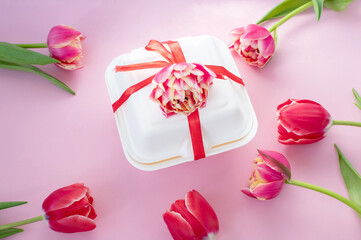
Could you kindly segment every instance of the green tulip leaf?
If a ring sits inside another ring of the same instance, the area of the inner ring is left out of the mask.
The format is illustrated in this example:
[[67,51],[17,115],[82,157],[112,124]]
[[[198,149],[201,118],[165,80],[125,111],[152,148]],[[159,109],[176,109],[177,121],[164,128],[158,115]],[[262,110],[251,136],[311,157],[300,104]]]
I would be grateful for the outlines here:
[[[335,143],[335,147],[338,153],[339,158],[339,162],[341,173],[343,177],[346,187],[348,191],[350,200],[360,206],[361,206],[361,177],[360,175],[346,158],[336,144]],[[361,217],[360,213],[359,216]]]
[[37,74],[47,79],[52,83],[64,90],[74,95],[76,93],[65,84],[59,80],[43,71],[40,69],[34,66],[26,64],[19,64],[11,63],[3,61],[0,61],[0,68],[3,68],[15,70],[29,72]]
[[0,210],[13,207],[21,205],[28,203],[24,201],[12,201],[10,202],[0,202]]
[[324,3],[325,7],[326,7],[333,10],[338,11],[344,11],[346,9],[347,5],[354,1],[355,0],[325,0]]
[[325,0],[312,0],[314,8],[314,9],[316,16],[318,22],[320,18],[322,13],[323,7],[323,1]]
[[24,231],[23,229],[17,228],[10,228],[8,229],[0,230],[0,239],[16,234]]
[[265,16],[258,21],[257,24],[259,24],[268,20],[284,16],[303,5],[311,1],[309,0],[286,0],[281,3],[268,12]]
[[27,64],[44,65],[54,63],[58,63],[59,61],[55,59],[50,57],[31,50],[26,49],[10,43],[4,42],[0,42],[0,60],[2,61],[9,62],[17,64]]
[[361,110],[361,98],[355,89],[353,88],[352,90],[357,102],[353,103]]

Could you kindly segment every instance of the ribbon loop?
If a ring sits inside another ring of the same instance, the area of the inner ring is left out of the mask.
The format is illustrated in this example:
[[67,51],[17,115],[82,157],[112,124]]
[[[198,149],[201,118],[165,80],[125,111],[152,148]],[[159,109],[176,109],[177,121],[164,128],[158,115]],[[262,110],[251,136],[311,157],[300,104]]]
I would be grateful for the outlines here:
[[186,62],[186,60],[184,56],[183,52],[178,42],[176,41],[167,41],[163,43],[165,43],[169,46],[174,57],[175,63],[179,63]]
[[150,51],[154,51],[162,55],[168,62],[173,63],[175,62],[174,57],[164,46],[163,44],[156,40],[150,40],[148,44],[145,48],[146,50]]

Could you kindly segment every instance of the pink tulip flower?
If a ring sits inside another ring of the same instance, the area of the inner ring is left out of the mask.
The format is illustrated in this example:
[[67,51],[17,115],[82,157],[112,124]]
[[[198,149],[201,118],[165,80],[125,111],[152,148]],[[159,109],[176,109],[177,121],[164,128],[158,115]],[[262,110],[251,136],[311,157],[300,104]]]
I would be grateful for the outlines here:
[[208,89],[216,76],[214,72],[202,65],[194,63],[179,63],[170,65],[162,69],[153,79],[153,89],[150,96],[151,99],[159,103],[164,115],[167,117],[175,113],[181,113],[188,115],[195,111],[198,107],[205,107],[208,94]]
[[278,115],[278,134],[279,132],[278,142],[285,144],[306,144],[316,142],[324,138],[327,132],[333,124],[331,116],[328,111],[319,104],[310,100],[304,100],[288,99],[287,101],[279,105],[277,109]]
[[49,33],[47,39],[47,44],[50,52],[50,56],[60,61],[60,63],[56,63],[57,66],[66,70],[75,70],[83,67],[82,56],[83,56],[82,51],[82,42],[85,38],[85,36],[75,29],[65,25],[59,25],[52,28]]
[[260,200],[266,200],[271,199],[278,196],[282,189],[284,182],[291,179],[290,165],[287,159],[281,154],[277,152],[271,151],[264,151],[258,150],[258,157],[254,161],[254,166],[255,168],[249,180],[249,188],[241,190],[242,192],[251,197],[256,198]]
[[45,212],[44,217],[52,230],[65,233],[69,233],[89,231],[96,227],[94,220],[97,215],[96,214],[92,205],[93,203],[93,199],[90,194],[89,189],[82,183],[77,183],[59,189],[50,194],[45,200],[42,207],[44,212]]
[[274,53],[275,49],[275,43],[273,38],[269,31],[265,28],[261,26],[254,24],[250,24],[245,27],[237,28],[232,30],[231,34],[233,37],[233,44],[229,47],[234,49],[239,55],[245,59],[248,64],[253,66],[257,66],[261,68],[268,62]]
[[219,230],[219,226],[217,217],[214,211],[208,202],[196,191],[192,190],[193,191],[188,192],[184,201],[183,199],[175,201],[171,206],[169,210],[163,214],[163,218],[174,240],[214,240]]

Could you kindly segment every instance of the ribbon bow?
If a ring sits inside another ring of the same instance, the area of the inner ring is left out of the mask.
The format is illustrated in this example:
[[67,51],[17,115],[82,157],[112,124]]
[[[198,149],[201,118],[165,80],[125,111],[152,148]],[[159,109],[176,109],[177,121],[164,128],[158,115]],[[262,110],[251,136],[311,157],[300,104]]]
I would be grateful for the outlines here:
[[[147,51],[154,51],[163,56],[166,61],[155,61],[135,64],[118,66],[114,67],[116,72],[132,71],[136,70],[156,68],[163,68],[173,64],[186,62],[182,49],[177,41],[167,41],[163,43],[155,40],[151,40],[145,48]],[[197,109],[188,116],[187,115],[193,150],[194,160],[197,160],[205,157],[205,153],[198,110]],[[156,74],[151,76],[132,86],[125,90],[125,91],[117,101],[112,104],[113,110],[114,112],[134,93],[151,83]],[[230,79],[240,84],[244,85],[243,80],[230,72],[225,67],[214,65],[204,65],[216,74],[216,78],[225,80]],[[165,47],[164,44],[168,45],[171,51],[170,53]]]

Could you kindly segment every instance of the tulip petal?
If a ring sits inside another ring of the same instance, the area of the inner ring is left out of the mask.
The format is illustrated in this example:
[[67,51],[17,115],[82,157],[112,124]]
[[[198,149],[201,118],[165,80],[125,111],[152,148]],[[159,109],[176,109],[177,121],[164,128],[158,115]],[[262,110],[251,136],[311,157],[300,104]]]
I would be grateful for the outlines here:
[[276,181],[282,179],[283,179],[283,175],[277,171],[273,169],[263,162],[259,164],[258,163],[255,171],[256,171],[258,176],[261,180],[263,182],[269,182]]
[[253,193],[250,192],[250,189],[246,188],[247,189],[242,189],[241,192],[242,192],[250,197],[255,198],[256,198]]
[[80,215],[88,217],[93,219],[97,216],[93,208],[89,202],[87,197],[85,197],[79,201],[75,202],[71,205],[69,207],[58,209],[53,211],[45,212],[46,220],[50,221],[67,217],[73,215]]
[[49,226],[52,230],[60,232],[69,233],[80,232],[93,230],[96,226],[95,222],[91,219],[84,216],[76,215],[72,216],[70,216],[62,219],[51,221],[49,222]]
[[273,37],[270,34],[268,37],[264,39],[259,41],[259,46],[258,46],[260,53],[260,55],[265,59],[266,63],[270,57],[274,54],[275,49],[275,45]]
[[293,99],[289,99],[287,100],[283,103],[279,105],[278,104],[277,110],[279,115],[279,111],[286,106],[290,105],[294,102]]
[[80,55],[82,51],[81,48],[78,48],[71,45],[67,45],[67,46],[60,48],[53,48],[51,51],[51,56],[63,62],[71,62]]
[[245,29],[244,27],[239,27],[241,28],[236,28],[232,30],[231,31],[230,33],[231,35],[239,37],[240,36],[244,33]]
[[174,212],[169,212],[169,211],[163,214],[163,218],[174,240],[192,240],[197,239],[190,225],[181,215],[181,214]]
[[218,220],[216,214],[208,202],[203,198],[201,194],[194,190],[188,192],[185,199],[185,203],[189,211],[194,217],[198,219],[198,220],[203,226],[205,230],[209,233],[217,233],[219,229],[219,225]]
[[52,28],[49,33],[48,36],[47,44],[49,48],[60,48],[68,45],[74,40],[80,36],[82,40],[83,39],[85,38],[81,33],[73,28],[70,27],[65,25],[59,25]]
[[281,143],[289,145],[294,144],[307,144],[316,142],[321,140],[325,137],[325,133],[321,132],[320,133],[316,133],[305,135],[300,136],[294,133],[290,132],[288,132],[280,123],[278,126],[278,132],[279,134],[278,141]]
[[42,207],[45,213],[46,212],[53,211],[58,209],[65,208],[71,205],[75,202],[80,200],[86,196],[86,193],[90,190],[86,187],[85,187],[83,183],[76,183],[57,190],[51,193],[44,201]]
[[155,84],[160,84],[166,81],[170,75],[173,70],[173,68],[175,64],[171,64],[173,65],[170,65],[164,68],[156,74],[156,75],[153,80]]
[[185,202],[186,201],[182,199],[174,202],[171,206],[169,210],[170,211],[176,212],[181,214],[182,218],[189,223],[192,228],[195,235],[200,239],[201,239],[208,234],[202,225],[192,214],[187,208]]
[[285,156],[280,153],[273,151],[268,151],[258,150],[258,153],[261,155],[263,160],[269,167],[282,174],[282,176],[288,180],[292,179],[291,178],[291,174],[290,170],[291,168],[289,163]]
[[284,185],[284,181],[282,178],[282,180],[271,182],[266,183],[262,183],[258,184],[258,186],[253,189],[250,190],[251,194],[253,194],[257,199],[262,200],[268,200],[278,196],[282,189],[283,183]]
[[64,62],[55,63],[56,66],[65,70],[76,70],[81,68],[85,65],[83,63],[82,58],[79,58],[75,60],[70,63]]
[[261,26],[254,24],[250,24],[245,27],[245,31],[243,35],[242,36],[243,39],[252,40],[261,40],[267,38],[270,34],[270,32],[265,28]]

